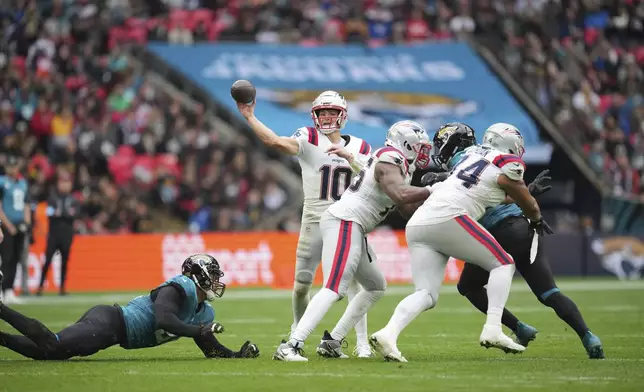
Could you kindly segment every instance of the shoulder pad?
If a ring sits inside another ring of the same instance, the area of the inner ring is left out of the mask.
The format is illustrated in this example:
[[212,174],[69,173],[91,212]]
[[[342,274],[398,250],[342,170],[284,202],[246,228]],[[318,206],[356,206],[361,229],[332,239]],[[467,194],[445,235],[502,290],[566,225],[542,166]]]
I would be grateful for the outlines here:
[[359,140],[360,144],[359,153],[363,155],[370,155],[372,151],[371,147],[367,142],[363,140]]
[[384,147],[379,149],[375,152],[376,162],[380,162],[392,164],[401,167],[404,173],[407,173],[408,169],[408,165],[407,161],[404,156],[400,151],[393,147]]
[[525,163],[518,156],[507,154],[499,154],[493,159],[492,163],[500,169],[506,175],[511,179],[517,181],[522,180],[525,170]]
[[317,146],[318,144],[318,133],[316,129],[312,127],[302,127],[297,129],[295,133],[291,136],[292,138],[304,141]]

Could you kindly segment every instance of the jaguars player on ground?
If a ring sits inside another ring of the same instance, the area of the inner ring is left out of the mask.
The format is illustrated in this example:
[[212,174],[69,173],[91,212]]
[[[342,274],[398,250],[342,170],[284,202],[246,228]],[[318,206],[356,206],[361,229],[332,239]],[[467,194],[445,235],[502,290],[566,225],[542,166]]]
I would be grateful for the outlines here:
[[[410,203],[421,202],[429,196],[429,189],[409,186],[415,167],[423,169],[429,164],[431,147],[426,131],[418,124],[411,121],[401,121],[391,126],[387,134],[385,146],[375,151],[368,161],[365,168],[356,176],[350,188],[322,216],[320,223],[323,241],[322,262],[324,277],[324,287],[314,296],[288,342],[282,342],[272,357],[276,360],[301,362],[307,361],[302,352],[304,342],[336,301],[342,299],[346,294],[350,283],[356,279],[363,289],[349,304],[343,316],[331,333],[325,332],[317,351],[322,356],[336,358],[348,358],[341,350],[341,342],[355,325],[384,294],[386,287],[385,277],[376,265],[375,255],[369,251],[366,235],[374,229],[396,207],[406,208]],[[351,162],[356,158],[343,147],[334,147],[328,152],[339,155]]]
[[[350,186],[353,173],[359,173],[371,149],[368,143],[358,138],[340,133],[347,123],[347,103],[344,97],[335,91],[324,91],[314,100],[311,111],[314,127],[300,127],[292,137],[280,137],[254,116],[255,101],[251,104],[237,104],[240,112],[246,119],[251,128],[264,144],[285,154],[296,156],[300,164],[303,184],[304,202],[301,230],[296,252],[296,263],[292,302],[294,322],[291,327],[291,332],[295,329],[309,303],[309,295],[315,274],[322,255],[322,238],[319,227],[320,217],[325,210],[340,198],[345,189]],[[366,315],[356,326],[357,343],[354,354],[362,358],[372,357],[372,353],[368,341]],[[357,157],[351,165],[343,158],[327,153],[330,146],[341,144]],[[348,293],[349,301],[359,292],[359,286],[353,281]]]
[[182,265],[182,274],[174,277],[145,295],[136,298],[124,306],[99,305],[89,309],[77,322],[54,334],[39,321],[23,315],[0,302],[0,317],[23,335],[16,335],[0,332],[0,345],[29,358],[40,360],[64,360],[78,356],[89,356],[109,347],[119,345],[127,350],[154,347],[184,337],[191,337],[207,358],[254,358],[259,356],[259,348],[247,340],[236,353],[222,345],[213,334],[225,331],[221,324],[214,322],[215,311],[207,302],[223,295],[226,286],[219,279],[224,275],[214,257],[204,254],[196,254],[187,258]]
[[[577,333],[590,359],[604,359],[603,347],[600,339],[590,331],[575,303],[561,292],[554,281],[548,262],[544,258],[543,243],[537,235],[536,249],[533,249],[534,232],[528,229],[529,223],[518,206],[513,203],[490,208],[479,221],[513,258],[517,268],[539,301],[550,308]],[[470,136],[462,132],[450,133],[448,137],[438,131],[434,138],[434,147],[437,152],[433,157],[437,167],[449,170],[456,166],[466,153],[465,149],[476,144],[472,131]],[[476,308],[485,314],[488,304],[485,286],[489,273],[480,267],[467,263],[464,267],[457,286],[459,293],[467,298]],[[497,123],[487,128],[482,145],[522,156],[523,144],[518,138],[519,133],[514,126],[504,123]],[[536,337],[537,330],[521,321],[507,309],[503,309],[502,324],[514,331],[518,343],[525,346]],[[542,184],[549,178],[547,170],[539,174],[527,188],[534,197],[549,191],[550,187]],[[426,173],[420,181],[425,185],[432,185],[446,179],[450,173]],[[463,124],[446,124],[456,126],[459,130],[469,128]],[[505,129],[511,129],[516,131],[511,133],[501,132]],[[455,145],[457,153],[452,156]]]

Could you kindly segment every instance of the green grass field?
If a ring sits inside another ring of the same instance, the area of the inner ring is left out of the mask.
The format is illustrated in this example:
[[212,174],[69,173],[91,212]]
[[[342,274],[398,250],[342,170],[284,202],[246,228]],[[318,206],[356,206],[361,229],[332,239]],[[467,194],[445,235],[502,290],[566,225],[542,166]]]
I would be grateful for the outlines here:
[[[261,391],[405,391],[466,390],[489,391],[522,389],[552,391],[591,391],[598,390],[641,391],[644,384],[644,282],[619,282],[612,280],[562,281],[559,286],[577,302],[590,327],[603,341],[607,360],[589,361],[577,336],[549,309],[542,306],[520,281],[515,283],[508,305],[524,321],[538,328],[541,333],[522,355],[507,355],[495,349],[486,350],[478,345],[478,337],[485,317],[472,309],[466,300],[457,294],[454,286],[444,287],[438,306],[420,316],[401,336],[399,347],[408,360],[409,364],[385,363],[379,358],[369,359],[327,360],[317,357],[315,349],[324,328],[331,329],[345,308],[346,302],[336,304],[307,343],[305,350],[310,361],[306,363],[284,363],[272,361],[271,354],[290,326],[291,318],[290,293],[282,291],[248,290],[230,289],[223,298],[213,303],[217,312],[217,320],[227,327],[221,338],[225,345],[236,349],[248,338],[259,345],[263,355],[254,360],[207,360],[189,338],[151,349],[128,351],[115,347],[88,358],[59,362],[40,362],[24,359],[0,346],[0,391],[140,391],[256,390]],[[17,309],[41,320],[55,332],[73,322],[92,305],[100,303],[126,302],[132,295],[71,295],[65,298],[51,297],[36,298]],[[373,332],[385,325],[397,303],[411,288],[394,286],[369,314],[369,331]],[[349,337],[349,353],[356,341],[353,332]],[[10,327],[0,321],[0,331],[10,331]]]

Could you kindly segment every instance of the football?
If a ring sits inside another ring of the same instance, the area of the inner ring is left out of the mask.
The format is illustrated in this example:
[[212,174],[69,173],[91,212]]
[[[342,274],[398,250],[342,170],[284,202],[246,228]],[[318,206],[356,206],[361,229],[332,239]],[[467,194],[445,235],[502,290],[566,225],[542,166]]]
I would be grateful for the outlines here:
[[231,95],[236,102],[241,103],[248,104],[252,103],[255,99],[256,95],[256,90],[250,81],[246,80],[238,80],[234,82],[231,88]]

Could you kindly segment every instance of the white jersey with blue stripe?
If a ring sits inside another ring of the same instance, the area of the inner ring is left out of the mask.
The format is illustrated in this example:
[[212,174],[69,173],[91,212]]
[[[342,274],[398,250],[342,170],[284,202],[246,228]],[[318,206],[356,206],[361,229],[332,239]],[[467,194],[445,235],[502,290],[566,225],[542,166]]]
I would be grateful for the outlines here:
[[361,226],[365,234],[370,232],[385,219],[388,214],[395,208],[395,204],[388,195],[384,193],[375,177],[375,168],[377,163],[384,163],[396,166],[400,169],[401,174],[405,179],[405,184],[410,184],[412,176],[408,162],[402,152],[393,147],[388,146],[380,148],[373,153],[363,170],[355,177],[351,185],[338,202],[329,207],[328,213],[342,220],[356,222]]
[[[505,218],[523,216],[523,212],[517,204],[513,203],[511,204],[501,204],[495,207],[489,208],[487,209],[485,215],[477,221],[488,230],[495,226]],[[448,168],[451,170],[456,166],[465,155],[465,151],[461,151],[453,156],[448,164]]]
[[[346,160],[335,155],[330,155],[326,152],[332,144],[328,137],[313,127],[304,127],[298,129],[292,137],[297,140],[299,147],[297,157],[301,167],[304,201],[302,223],[318,223],[321,215],[334,203],[339,200],[345,189],[349,187],[353,177],[353,173],[349,164]],[[354,136],[342,135],[344,147],[357,157],[360,155],[369,156],[372,148],[363,140]]]
[[447,179],[443,182],[435,185],[431,195],[412,217],[407,225],[410,226],[441,223],[462,215],[467,215],[476,220],[481,219],[488,208],[497,206],[505,199],[506,193],[497,183],[499,175],[504,174],[514,180],[522,180],[525,169],[525,165],[519,157],[491,149],[479,146],[474,146],[465,150],[463,157],[456,165]]

